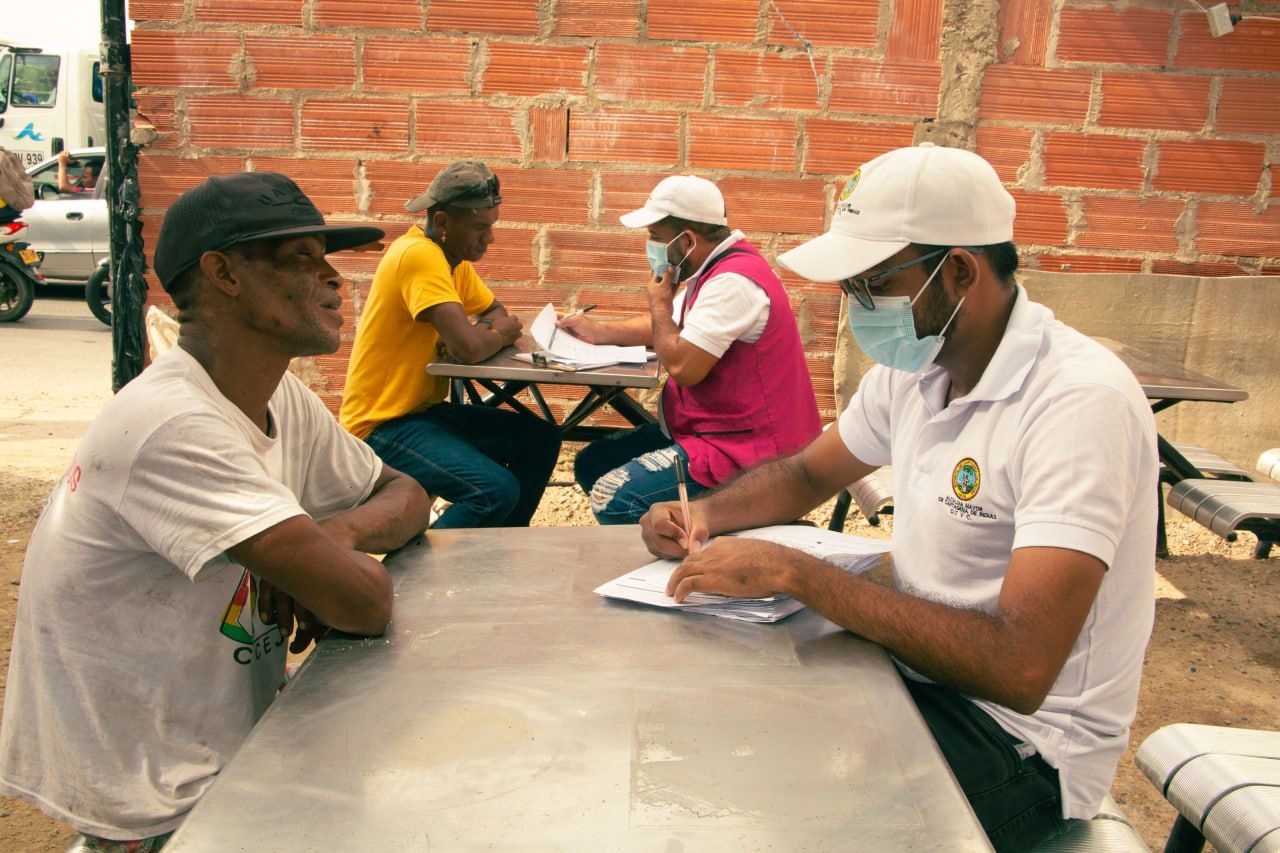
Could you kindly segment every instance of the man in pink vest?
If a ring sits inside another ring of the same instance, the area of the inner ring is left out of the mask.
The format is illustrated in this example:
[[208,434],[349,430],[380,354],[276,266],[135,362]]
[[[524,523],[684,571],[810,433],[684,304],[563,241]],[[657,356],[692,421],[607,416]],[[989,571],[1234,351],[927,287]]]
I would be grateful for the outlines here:
[[820,422],[795,318],[783,286],[767,262],[740,231],[728,229],[723,196],[713,182],[694,176],[673,176],[660,181],[643,207],[620,217],[625,226],[648,229],[647,255],[654,277],[646,286],[650,314],[614,322],[597,322],[580,315],[562,320],[561,327],[592,343],[652,346],[669,375],[662,394],[659,422],[596,441],[578,453],[574,476],[589,496],[593,512],[600,524],[636,523],[652,504],[677,496],[674,466],[679,459],[689,473],[688,486],[691,496],[718,485],[758,463],[797,451],[819,434]]

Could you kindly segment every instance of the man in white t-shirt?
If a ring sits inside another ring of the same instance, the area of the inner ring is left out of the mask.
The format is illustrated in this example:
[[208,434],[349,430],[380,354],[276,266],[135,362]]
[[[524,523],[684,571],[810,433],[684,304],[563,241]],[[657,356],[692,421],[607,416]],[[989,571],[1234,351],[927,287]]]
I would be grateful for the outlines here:
[[[925,145],[890,152],[863,165],[840,196],[830,232],[783,255],[779,262],[811,280],[841,282],[852,334],[877,365],[868,372],[838,424],[797,455],[766,465],[693,502],[689,532],[682,529],[678,504],[658,504],[642,520],[644,539],[655,553],[686,557],[667,588],[680,601],[692,591],[747,596],[790,593],[825,617],[886,647],[907,677],[907,687],[997,850],[1027,850],[1062,830],[1065,819],[1092,817],[1109,788],[1135,713],[1143,655],[1152,624],[1157,460],[1154,419],[1135,377],[1105,348],[1063,324],[1015,283],[1014,202],[989,164],[971,152]],[[793,550],[756,540],[722,538],[699,548],[709,534],[794,520],[881,465],[892,463],[894,479],[893,585],[884,587]]]
[[669,376],[661,395],[660,422],[602,439],[581,450],[575,461],[575,475],[600,523],[635,523],[653,503],[674,498],[677,486],[672,466],[687,468],[689,493],[698,494],[765,460],[796,451],[818,435],[820,423],[795,316],[780,279],[741,231],[729,229],[723,196],[713,182],[696,176],[671,176],[658,183],[643,207],[620,217],[625,226],[648,229],[647,257],[654,276],[646,286],[649,313],[621,321],[599,322],[582,315],[562,318],[560,327],[591,343],[652,346]]
[[341,279],[324,254],[378,240],[383,231],[366,226],[328,226],[309,199],[283,174],[248,173],[211,178],[178,198],[166,214],[156,246],[155,271],[179,310],[180,340],[112,399],[92,423],[36,525],[26,554],[0,736],[0,793],[26,799],[85,834],[80,850],[158,850],[238,747],[285,681],[285,650],[297,619],[293,649],[300,652],[324,625],[358,634],[380,635],[390,618],[392,594],[388,573],[368,552],[387,552],[425,529],[428,498],[413,480],[382,464],[367,446],[341,429],[319,399],[286,370],[291,358],[335,352],[339,344]]

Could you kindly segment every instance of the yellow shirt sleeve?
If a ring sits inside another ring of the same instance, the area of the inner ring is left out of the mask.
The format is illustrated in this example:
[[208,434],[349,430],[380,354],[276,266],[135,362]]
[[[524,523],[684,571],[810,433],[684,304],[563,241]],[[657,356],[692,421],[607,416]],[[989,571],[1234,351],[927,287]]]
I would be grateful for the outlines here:
[[454,276],[461,303],[466,314],[471,315],[479,314],[489,308],[495,302],[495,296],[479,276],[471,262],[461,262],[454,272]]
[[430,251],[427,246],[416,246],[407,250],[401,259],[400,266],[396,279],[402,290],[405,306],[411,317],[416,318],[425,310],[436,305],[448,302],[464,302],[449,269],[448,264],[441,253]]

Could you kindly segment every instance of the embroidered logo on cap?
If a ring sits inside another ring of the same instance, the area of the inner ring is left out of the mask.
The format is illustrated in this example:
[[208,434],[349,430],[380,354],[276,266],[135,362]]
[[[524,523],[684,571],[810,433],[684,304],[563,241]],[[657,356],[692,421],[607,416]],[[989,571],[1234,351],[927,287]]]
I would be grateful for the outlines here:
[[848,182],[839,194],[837,204],[837,213],[850,213],[856,215],[860,213],[860,211],[847,202],[855,190],[860,180],[862,170],[858,169],[853,174]]
[[978,494],[981,482],[981,475],[979,467],[974,459],[966,457],[958,462],[953,470],[952,479],[952,489],[957,498],[963,501],[970,501]]

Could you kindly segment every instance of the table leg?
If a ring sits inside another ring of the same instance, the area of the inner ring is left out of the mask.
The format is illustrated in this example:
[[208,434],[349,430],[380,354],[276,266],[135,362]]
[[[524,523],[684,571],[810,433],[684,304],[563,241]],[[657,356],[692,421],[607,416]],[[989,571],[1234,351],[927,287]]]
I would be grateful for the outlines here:
[[830,531],[839,532],[843,531],[852,502],[852,496],[848,489],[843,489],[838,496],[828,528]]
[[560,425],[563,432],[576,427],[608,401],[609,392],[615,393],[621,389],[611,388],[602,391],[596,387],[591,387],[573,410]]
[[483,405],[495,407],[504,403],[516,411],[535,418],[539,416],[518,400],[514,395],[520,393],[529,383],[507,382],[500,385],[487,379],[477,379],[477,381],[490,391],[490,397],[483,401]]
[[1157,493],[1157,517],[1156,558],[1168,558],[1166,523],[1163,495],[1163,482],[1158,478],[1156,487]]
[[556,423],[555,419],[544,399],[538,386],[535,384],[529,386],[529,390],[540,410],[544,418],[549,422]]
[[647,410],[626,393],[621,393],[611,396],[607,403],[634,426],[640,426],[657,421]]
[[1164,848],[1165,853],[1199,853],[1203,850],[1205,843],[1205,838],[1198,828],[1184,817],[1179,815],[1171,831]]
[[1178,480],[1185,479],[1197,479],[1204,478],[1204,474],[1193,465],[1169,442],[1161,436],[1157,434],[1157,441],[1159,458]]

